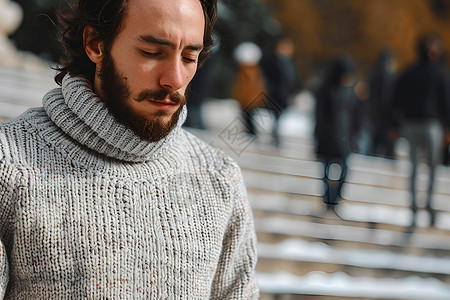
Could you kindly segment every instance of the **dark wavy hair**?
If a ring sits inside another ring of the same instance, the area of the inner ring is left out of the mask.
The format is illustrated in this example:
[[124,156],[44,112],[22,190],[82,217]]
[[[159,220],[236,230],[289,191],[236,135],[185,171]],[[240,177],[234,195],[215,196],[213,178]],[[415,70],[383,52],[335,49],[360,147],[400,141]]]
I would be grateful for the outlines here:
[[[62,80],[67,73],[74,75],[82,75],[93,83],[95,72],[95,64],[90,60],[85,51],[83,41],[83,33],[86,26],[93,28],[93,41],[103,41],[105,46],[105,51],[109,51],[117,34],[120,30],[121,24],[127,8],[128,0],[79,0],[70,2],[65,8],[57,10],[58,30],[58,38],[64,49],[64,56],[60,59],[55,78],[56,83],[62,85]],[[217,16],[217,0],[200,0],[205,18],[204,47],[199,56],[199,66],[206,60],[214,43],[213,36],[213,29]]]

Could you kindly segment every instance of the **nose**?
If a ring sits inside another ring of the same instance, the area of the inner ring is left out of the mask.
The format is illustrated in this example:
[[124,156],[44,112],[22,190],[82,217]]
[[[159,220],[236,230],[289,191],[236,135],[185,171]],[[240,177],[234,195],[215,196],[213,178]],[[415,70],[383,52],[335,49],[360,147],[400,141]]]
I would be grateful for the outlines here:
[[178,90],[183,87],[184,83],[184,78],[182,62],[178,59],[172,59],[162,66],[164,68],[161,70],[160,83],[161,87],[170,91],[174,91]]

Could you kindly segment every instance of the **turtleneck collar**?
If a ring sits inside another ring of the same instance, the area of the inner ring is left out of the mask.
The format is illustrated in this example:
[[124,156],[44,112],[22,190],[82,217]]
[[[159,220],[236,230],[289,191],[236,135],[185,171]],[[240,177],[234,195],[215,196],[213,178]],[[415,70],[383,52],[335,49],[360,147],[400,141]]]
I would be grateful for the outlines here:
[[164,138],[157,142],[151,143],[140,138],[130,129],[124,125],[118,122],[108,110],[106,106],[93,91],[92,86],[88,80],[81,77],[74,77],[67,74],[63,80],[61,88],[57,88],[47,93],[43,99],[43,105],[50,119],[62,130],[71,137],[83,145],[95,151],[116,159],[135,162],[140,162],[152,160],[162,151],[167,147],[170,147],[179,131],[186,118],[187,112],[185,107],[180,115],[178,123],[172,131]]

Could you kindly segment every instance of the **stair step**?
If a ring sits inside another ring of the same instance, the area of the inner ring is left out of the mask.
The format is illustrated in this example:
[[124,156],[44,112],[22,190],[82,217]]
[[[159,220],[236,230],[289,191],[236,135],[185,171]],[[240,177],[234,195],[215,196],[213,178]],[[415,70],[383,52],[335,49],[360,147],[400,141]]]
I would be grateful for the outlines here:
[[391,270],[407,272],[432,274],[441,275],[450,275],[450,257],[438,257],[430,255],[414,255],[405,253],[383,250],[352,248],[340,248],[329,245],[323,242],[312,242],[296,239],[287,239],[281,242],[273,244],[269,243],[259,243],[257,247],[259,258],[286,260],[299,262],[320,263],[350,266],[360,268]]
[[423,233],[418,230],[413,234],[397,231],[359,227],[355,226],[331,224],[324,224],[301,220],[293,220],[285,218],[272,217],[266,218],[255,218],[254,220],[257,233],[266,233],[309,238],[325,240],[340,241],[369,244],[377,246],[415,248],[427,250],[450,251],[450,240],[447,232],[440,233],[440,231],[432,232],[427,231]]
[[12,69],[13,68],[0,67],[0,117],[8,119],[17,117],[29,108],[42,106],[42,97],[51,89],[57,86],[53,79],[55,71],[45,68],[38,70]]
[[[360,203],[349,201],[343,201],[334,209],[341,219],[346,222],[357,222],[376,225],[392,225],[396,226],[407,227],[411,224],[412,214],[409,207],[396,206],[384,204],[364,203]],[[270,193],[266,194],[249,190],[248,197],[253,209],[268,212],[288,214],[305,217],[326,218],[327,216],[324,211],[324,205],[320,197],[316,197],[315,203],[309,199],[293,198],[289,196],[278,193]],[[450,230],[450,212],[440,210],[435,213],[436,219],[434,227],[443,230]],[[425,228],[429,226],[429,215],[427,211],[419,209],[417,215],[417,227]]]
[[450,285],[442,282],[435,278],[422,278],[418,276],[410,276],[403,278],[382,278],[360,277],[353,277],[343,272],[338,272],[330,274],[319,271],[314,271],[302,276],[297,276],[286,272],[272,273],[257,273],[257,279],[261,293],[276,295],[305,295],[328,296],[371,299],[375,300],[382,299],[421,300],[446,300],[450,299]]

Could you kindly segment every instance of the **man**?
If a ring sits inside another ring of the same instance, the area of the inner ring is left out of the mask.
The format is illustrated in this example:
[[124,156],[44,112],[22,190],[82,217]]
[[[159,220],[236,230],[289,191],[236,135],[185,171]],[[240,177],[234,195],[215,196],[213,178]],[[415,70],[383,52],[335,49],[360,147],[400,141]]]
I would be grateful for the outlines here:
[[393,98],[392,96],[397,78],[397,61],[393,53],[387,50],[383,50],[380,54],[378,59],[369,77],[368,83],[370,90],[370,95],[368,100],[370,111],[368,115],[371,134],[371,154],[388,158],[395,158],[394,148],[394,144],[389,135],[392,125],[392,120],[390,117],[392,114],[392,104]]
[[205,58],[212,44],[211,33],[216,14],[216,0],[150,0],[96,1],[80,0],[59,15],[62,43],[67,53],[56,79],[62,87],[51,91],[43,98],[43,108],[32,109],[16,119],[0,125],[0,177],[1,291],[6,299],[254,299],[258,293],[254,271],[256,261],[255,248],[256,241],[251,212],[241,174],[235,162],[180,128],[186,116],[185,92],[199,65]]
[[301,84],[293,58],[295,47],[293,41],[287,37],[284,36],[276,37],[276,41],[274,47],[262,64],[265,78],[270,99],[270,103],[265,103],[266,107],[271,111],[274,117],[274,121],[271,132],[273,145],[279,147],[280,142],[279,127],[282,114],[289,107],[291,98],[297,90],[300,90]]
[[356,95],[354,91],[356,66],[350,57],[337,57],[330,62],[323,80],[316,93],[317,104],[315,112],[316,122],[315,132],[316,142],[316,153],[319,161],[323,162],[324,167],[324,171],[322,179],[324,184],[324,191],[323,200],[327,207],[327,210],[335,211],[336,206],[342,196],[342,190],[348,174],[348,157],[351,152],[351,138],[353,115],[355,108]]
[[425,35],[419,42],[418,52],[419,56],[418,62],[401,75],[396,86],[394,97],[394,116],[396,127],[400,128],[400,133],[408,140],[410,148],[411,172],[410,186],[412,219],[410,229],[414,229],[417,210],[416,187],[417,170],[419,162],[419,154],[425,154],[426,162],[429,168],[429,172],[426,208],[430,215],[430,224],[435,225],[435,213],[432,207],[432,198],[435,174],[435,170],[441,159],[444,136],[443,125],[448,126],[450,121],[450,83],[448,75],[441,62],[444,49],[440,37],[433,35]]
[[234,59],[236,60],[237,66],[237,71],[231,92],[231,96],[238,102],[241,110],[241,114],[245,131],[255,138],[258,133],[258,124],[256,123],[254,115],[257,108],[263,104],[264,99],[263,95],[265,91],[265,85],[262,70],[260,65],[260,61],[263,53],[259,46],[252,42],[247,41],[237,45],[233,52]]

